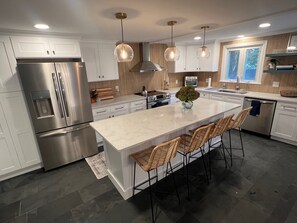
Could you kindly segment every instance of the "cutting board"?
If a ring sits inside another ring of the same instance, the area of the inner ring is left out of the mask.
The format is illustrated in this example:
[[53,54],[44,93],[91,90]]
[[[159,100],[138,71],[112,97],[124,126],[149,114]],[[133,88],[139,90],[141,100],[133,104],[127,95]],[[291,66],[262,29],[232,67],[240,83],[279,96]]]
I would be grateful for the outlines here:
[[114,93],[112,89],[113,88],[99,88],[101,89],[96,89],[98,94],[98,98],[101,100],[105,100],[114,98]]

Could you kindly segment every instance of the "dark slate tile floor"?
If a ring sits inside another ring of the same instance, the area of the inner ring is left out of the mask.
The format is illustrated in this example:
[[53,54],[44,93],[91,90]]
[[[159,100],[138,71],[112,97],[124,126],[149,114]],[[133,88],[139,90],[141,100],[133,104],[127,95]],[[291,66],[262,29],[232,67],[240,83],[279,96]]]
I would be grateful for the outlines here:
[[[158,215],[157,222],[168,223],[232,223],[251,223],[297,223],[297,148],[283,143],[244,133],[244,138],[246,157],[242,158],[241,151],[235,151],[235,158],[232,166],[225,169],[223,161],[213,160],[212,164],[212,178],[210,184],[207,184],[203,175],[203,168],[201,160],[194,161],[190,166],[190,173],[200,173],[201,176],[191,176],[191,197],[188,201],[185,179],[182,175],[182,170],[178,171],[176,176],[178,187],[181,197],[181,204],[179,205],[176,196],[159,194],[153,197],[156,202],[155,207]],[[39,170],[1,182],[0,183],[0,222],[7,223],[65,223],[92,222],[96,223],[129,222],[137,223],[146,222],[151,222],[150,204],[148,195],[145,190],[125,202],[107,177],[97,180],[86,162],[84,160],[47,172]],[[175,192],[170,178],[160,182],[160,188],[164,187],[169,191]],[[219,150],[212,151],[212,156],[219,155]],[[227,146],[229,137],[224,137]],[[235,146],[239,145],[235,139]]]

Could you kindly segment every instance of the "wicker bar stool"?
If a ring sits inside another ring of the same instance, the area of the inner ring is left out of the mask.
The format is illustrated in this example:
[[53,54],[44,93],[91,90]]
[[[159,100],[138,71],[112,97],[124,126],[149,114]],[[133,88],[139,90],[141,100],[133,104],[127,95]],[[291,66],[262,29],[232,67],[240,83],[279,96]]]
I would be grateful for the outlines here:
[[[231,120],[229,126],[228,125],[229,139],[229,146],[230,144],[229,152],[231,160],[231,167],[233,163],[232,160],[232,151],[233,149],[238,150],[242,149],[243,157],[245,156],[241,132],[241,127],[245,120],[252,108],[253,107],[248,107],[250,108],[243,109],[236,117],[236,118]],[[237,130],[239,133],[240,140],[241,144],[241,148],[232,148],[231,131],[232,130]]]
[[[213,123],[206,126],[200,127],[195,130],[192,135],[186,134],[179,136],[181,137],[181,141],[178,145],[178,150],[177,152],[183,156],[183,167],[186,168],[186,178],[187,182],[188,198],[190,198],[189,193],[190,195],[189,182],[189,177],[188,164],[190,163],[190,159],[193,158],[199,158],[194,156],[198,154],[199,153],[201,153],[203,163],[205,171],[206,178],[208,183],[209,183],[206,164],[205,165],[204,154],[204,149],[202,148],[208,140],[210,132],[214,124]],[[193,154],[196,150],[197,152]]]
[[[234,115],[234,114],[228,116],[218,120],[212,128],[211,132],[209,135],[208,143],[209,147],[208,155],[209,161],[209,167],[210,179],[211,177],[211,157],[210,152],[211,148],[218,148],[213,146],[217,144],[220,143],[220,146],[223,152],[223,154],[225,162],[225,168],[227,168],[227,162],[225,152],[225,145],[224,145],[222,137],[224,133],[225,132],[227,131],[230,123]],[[220,137],[220,141],[216,142],[217,143],[212,144],[212,140],[218,136]]]
[[[166,164],[169,163],[177,196],[179,202],[180,204],[180,199],[175,180],[170,160],[176,156],[178,144],[181,138],[178,137],[169,141],[158,145],[130,155],[131,159],[133,159],[134,163],[134,167],[133,188],[133,197],[136,190],[144,190],[139,188],[139,187],[148,182],[149,183],[150,201],[151,205],[152,221],[155,222],[155,217],[154,213],[153,202],[151,182],[152,179],[156,178],[157,183],[158,181],[158,177],[157,168]],[[135,183],[136,164],[140,166],[143,171],[147,172],[148,176],[148,180],[136,186]],[[156,170],[156,176],[151,177],[150,171]]]

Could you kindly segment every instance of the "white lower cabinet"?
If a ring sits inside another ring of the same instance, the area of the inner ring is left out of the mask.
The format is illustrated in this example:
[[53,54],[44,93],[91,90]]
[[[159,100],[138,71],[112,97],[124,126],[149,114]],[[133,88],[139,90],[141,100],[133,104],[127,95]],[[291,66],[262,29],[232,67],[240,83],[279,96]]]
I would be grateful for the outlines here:
[[[216,100],[221,101],[233,103],[241,105],[239,108],[237,108],[225,113],[225,117],[226,116],[234,114],[234,118],[242,109],[242,108],[244,97],[240,96],[230,95],[221,94],[211,93],[205,93],[209,95],[207,96],[206,94],[205,97],[206,99],[207,97],[212,100]],[[204,94],[203,91],[202,94]]]
[[271,133],[272,136],[275,136],[283,139],[288,140],[295,142],[297,142],[297,104],[286,103],[278,102],[277,104],[273,122]]
[[0,111],[1,115],[0,120],[0,129],[1,133],[0,138],[1,144],[0,151],[1,149],[0,164],[0,176],[20,169],[31,167],[37,164],[41,164],[41,160],[38,147],[25,103],[22,92],[14,92],[12,93],[4,93],[0,94]]
[[[146,100],[141,100],[137,101],[134,101],[129,103],[125,103],[107,106],[106,107],[94,108],[92,109],[94,122],[95,121],[97,121],[109,118],[111,118],[142,110],[146,110]],[[96,136],[97,144],[102,144],[103,140],[101,136],[96,131]]]
[[146,110],[147,108],[146,101],[144,100],[140,101],[138,101],[132,102],[130,104],[130,113],[137,112],[137,111]]

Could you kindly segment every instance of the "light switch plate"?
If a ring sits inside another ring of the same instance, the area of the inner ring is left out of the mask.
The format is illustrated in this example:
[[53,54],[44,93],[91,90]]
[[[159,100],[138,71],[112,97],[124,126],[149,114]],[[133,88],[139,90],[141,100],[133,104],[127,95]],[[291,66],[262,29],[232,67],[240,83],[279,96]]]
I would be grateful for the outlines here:
[[115,91],[118,92],[119,92],[119,86],[117,84],[115,87]]
[[176,80],[175,83],[178,84],[178,80]]
[[272,87],[277,87],[275,88],[279,87],[280,83],[281,82],[273,82],[272,85]]

